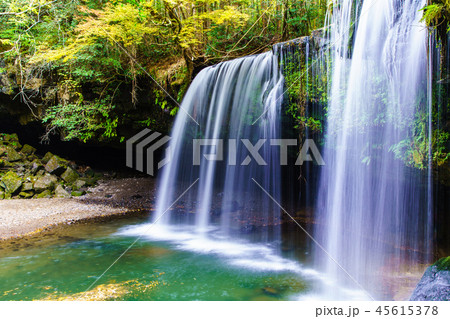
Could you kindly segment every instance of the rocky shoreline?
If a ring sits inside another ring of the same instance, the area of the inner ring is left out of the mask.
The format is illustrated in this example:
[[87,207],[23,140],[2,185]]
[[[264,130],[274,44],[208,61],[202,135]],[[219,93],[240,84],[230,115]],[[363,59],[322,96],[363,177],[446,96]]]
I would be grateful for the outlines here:
[[17,134],[8,134],[0,133],[0,200],[4,199],[35,198],[48,198],[52,197],[65,198],[69,198],[72,196],[81,196],[86,194],[88,187],[94,186],[99,178],[103,178],[103,174],[93,171],[89,166],[79,166],[75,163],[48,152],[43,157],[36,154],[36,149],[32,146],[26,144],[22,146],[18,138]]
[[13,199],[0,201],[0,240],[8,240],[34,234],[61,224],[69,224],[87,220],[92,220],[123,215],[138,212],[147,212],[153,209],[155,186],[155,180],[151,178],[126,178],[99,181],[97,186],[89,188],[87,194],[79,197],[64,198]]

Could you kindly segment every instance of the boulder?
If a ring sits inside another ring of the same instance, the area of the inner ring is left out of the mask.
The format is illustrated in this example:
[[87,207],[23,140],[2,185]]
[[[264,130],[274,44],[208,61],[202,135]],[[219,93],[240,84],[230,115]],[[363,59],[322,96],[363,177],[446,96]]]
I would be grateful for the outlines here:
[[40,193],[46,190],[50,190],[54,188],[54,186],[57,182],[57,178],[55,176],[48,174],[47,174],[38,178],[34,184],[34,188],[36,192]]
[[50,190],[46,190],[41,193],[36,195],[35,194],[35,198],[50,198],[52,194]]
[[43,170],[44,168],[44,167],[40,161],[38,160],[34,160],[31,164],[31,168],[30,172],[33,174],[36,174],[39,170]]
[[93,177],[95,173],[93,169],[89,167],[87,167],[84,172],[84,175],[88,177]]
[[3,140],[9,142],[14,142],[14,141],[18,142],[19,140],[18,135],[15,133],[11,133],[13,134],[4,134],[3,136]]
[[6,146],[2,148],[5,150],[6,157],[7,155],[7,160],[10,162],[15,162],[20,160],[24,157],[14,149],[12,147]]
[[83,178],[83,182],[84,181],[86,182],[86,186],[92,186],[96,185],[96,184],[98,180],[98,179],[94,177],[91,177],[87,178]]
[[34,191],[33,184],[30,182],[27,182],[23,183],[21,191],[24,192],[30,191]]
[[70,194],[66,191],[62,185],[58,185],[55,190],[55,193],[56,197],[62,198],[66,198],[70,197]]
[[1,183],[6,192],[12,194],[19,190],[22,185],[22,180],[15,172],[9,171],[1,178]]
[[416,287],[410,299],[412,301],[450,301],[450,257],[446,257],[439,260],[434,264],[428,267],[425,272],[422,278]]
[[33,195],[33,192],[20,192],[19,195],[22,198],[29,198],[33,197],[34,193]]
[[60,175],[66,170],[67,166],[64,162],[65,161],[56,156],[52,156],[50,160],[46,163],[45,168],[46,171],[51,174]]
[[51,152],[47,152],[44,156],[41,161],[42,161],[43,164],[47,164],[48,161],[54,156]]
[[86,186],[86,181],[80,179],[78,180],[74,183],[73,184],[73,189],[77,190],[81,188]]
[[15,150],[20,151],[20,150],[22,147],[22,145],[18,142],[11,142],[9,145],[15,149]]
[[26,144],[22,147],[21,151],[23,154],[30,155],[34,154],[36,150],[35,148],[27,144]]
[[61,177],[66,183],[71,184],[76,181],[79,177],[78,173],[71,168],[69,167],[67,167],[67,168],[63,174],[62,173]]

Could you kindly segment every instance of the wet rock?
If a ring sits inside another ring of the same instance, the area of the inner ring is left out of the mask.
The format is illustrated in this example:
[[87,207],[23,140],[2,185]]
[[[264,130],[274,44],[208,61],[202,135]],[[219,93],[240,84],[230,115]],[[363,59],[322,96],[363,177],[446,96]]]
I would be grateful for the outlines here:
[[35,153],[36,149],[33,147],[27,144],[26,144],[22,147],[21,152],[26,155],[31,155]]
[[439,260],[434,264],[427,268],[422,278],[415,289],[410,299],[412,301],[450,301],[450,257],[446,257]]
[[23,181],[22,180],[15,172],[9,171],[1,178],[1,183],[6,192],[9,193],[13,194],[17,191],[19,190],[22,185]]
[[39,177],[34,184],[34,187],[35,191],[39,193],[48,190],[53,189],[55,184],[57,183],[57,179],[55,176],[48,174],[45,175],[40,177]]
[[61,176],[61,177],[66,183],[71,184],[75,182],[79,177],[78,173],[72,169],[73,168],[68,167]]
[[56,156],[53,156],[47,163],[45,166],[45,170],[49,173],[51,174],[60,175],[64,172],[66,171],[67,166],[64,160]]
[[55,190],[55,193],[56,197],[62,198],[66,198],[70,197],[70,194],[66,191],[62,185],[58,185]]

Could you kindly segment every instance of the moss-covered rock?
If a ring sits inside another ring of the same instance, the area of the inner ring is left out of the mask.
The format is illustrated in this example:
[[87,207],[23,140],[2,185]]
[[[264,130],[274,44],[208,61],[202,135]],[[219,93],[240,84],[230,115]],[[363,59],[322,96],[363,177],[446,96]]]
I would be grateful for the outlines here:
[[34,184],[34,188],[37,193],[39,193],[43,192],[47,190],[52,190],[57,182],[57,177],[54,176],[49,174],[46,174],[46,175],[39,177]]
[[34,191],[34,188],[32,183],[30,182],[24,182],[22,186],[21,191],[25,192],[30,191]]
[[22,158],[23,160],[23,155],[22,155],[19,153],[13,148],[9,146],[3,146],[4,152],[6,157],[9,162],[16,162],[21,160]]
[[35,174],[40,170],[44,170],[44,167],[41,162],[37,159],[35,159],[31,164],[30,170],[31,174]]
[[87,193],[83,190],[73,190],[71,193],[72,196],[77,197],[81,196],[86,194]]
[[75,182],[79,177],[79,174],[74,170],[70,167],[67,167],[67,168],[63,174],[62,173],[61,177],[66,183],[71,184]]
[[32,192],[20,192],[19,195],[21,198],[29,198],[33,197],[34,193]]
[[67,166],[66,161],[54,155],[51,158],[47,163],[45,166],[45,170],[49,173],[51,174],[60,175],[66,170]]
[[35,198],[50,198],[52,196],[52,192],[50,190],[46,190],[44,191],[39,194],[35,195]]
[[434,264],[427,268],[422,278],[415,289],[410,299],[412,301],[450,301],[450,257],[446,257],[439,260]]
[[36,149],[33,147],[27,144],[26,144],[22,147],[21,152],[26,155],[31,155],[35,153]]
[[41,161],[43,164],[47,164],[48,161],[54,156],[51,152],[47,152],[44,156]]
[[20,188],[21,187],[23,182],[21,178],[14,172],[10,171],[8,171],[1,179],[1,183],[6,192],[12,194],[16,193]]
[[19,140],[18,135],[15,133],[11,133],[13,134],[2,134],[2,139],[5,141],[10,142],[14,142],[14,141],[18,142]]
[[86,185],[84,186],[93,186],[97,183],[98,179],[95,177],[91,177],[87,178],[82,178],[82,180],[86,182]]
[[72,186],[74,190],[77,190],[82,188],[86,186],[86,182],[83,180],[79,179],[75,182],[74,182]]
[[59,198],[66,198],[70,197],[70,194],[65,190],[63,186],[59,184],[56,188],[55,191],[55,196]]

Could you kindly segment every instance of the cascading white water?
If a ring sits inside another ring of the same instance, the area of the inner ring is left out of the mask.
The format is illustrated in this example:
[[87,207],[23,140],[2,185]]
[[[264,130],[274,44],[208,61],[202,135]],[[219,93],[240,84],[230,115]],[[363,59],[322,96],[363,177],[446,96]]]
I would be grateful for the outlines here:
[[321,268],[338,284],[356,288],[363,287],[376,297],[382,297],[378,290],[388,271],[394,271],[409,261],[419,262],[419,257],[429,253],[431,238],[428,225],[432,223],[427,194],[427,174],[420,174],[409,168],[393,154],[411,137],[415,120],[427,110],[427,57],[426,52],[427,30],[420,21],[425,0],[378,0],[374,1],[334,0],[329,23],[328,40],[331,45],[330,81],[325,156],[326,167],[322,173],[317,204],[319,224],[315,233],[324,246],[330,256],[317,248],[315,255]]
[[[222,63],[202,70],[193,81],[182,103],[172,130],[170,145],[173,159],[164,168],[160,179],[157,205],[154,222],[162,225],[191,224],[194,218],[193,232],[205,233],[212,229],[220,229],[222,235],[236,237],[250,221],[255,222],[265,230],[260,232],[260,240],[279,240],[279,227],[266,227],[279,223],[280,209],[261,190],[252,178],[261,185],[274,197],[278,199],[280,194],[280,185],[279,148],[270,146],[269,139],[280,138],[279,120],[283,89],[283,78],[278,67],[277,58],[271,51],[260,55],[251,56]],[[193,139],[200,139],[223,140],[201,147],[200,165],[195,165],[193,158]],[[249,153],[244,144],[249,142],[255,146],[260,139],[267,140],[258,151],[265,164],[260,166]],[[198,178],[197,184],[170,209],[178,196]],[[208,154],[220,154],[219,145],[223,145],[223,160],[207,160]],[[177,214],[178,206],[182,206],[183,214]]]

